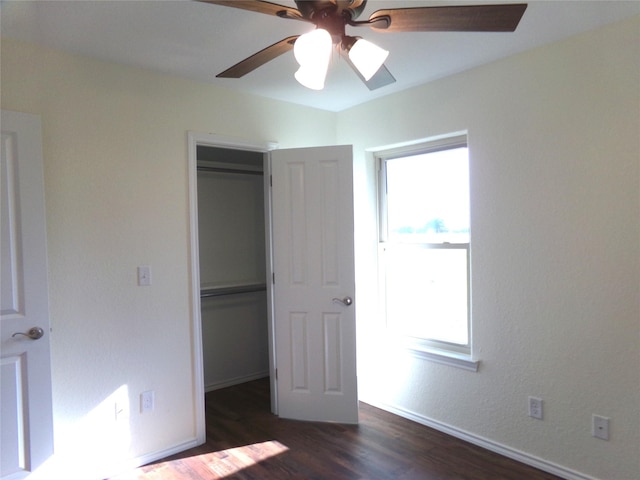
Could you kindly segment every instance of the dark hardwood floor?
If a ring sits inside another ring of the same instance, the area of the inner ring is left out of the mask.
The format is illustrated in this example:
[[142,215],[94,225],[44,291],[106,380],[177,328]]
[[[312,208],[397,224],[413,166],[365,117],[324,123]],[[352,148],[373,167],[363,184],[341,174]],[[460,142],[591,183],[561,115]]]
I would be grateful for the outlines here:
[[115,477],[110,480],[170,480],[251,479],[267,480],[294,479],[441,480],[552,480],[558,477],[517,462],[419,424],[365,404],[361,403],[359,425],[312,423],[280,419],[270,413],[268,378],[211,392],[206,395],[207,441],[204,445]]

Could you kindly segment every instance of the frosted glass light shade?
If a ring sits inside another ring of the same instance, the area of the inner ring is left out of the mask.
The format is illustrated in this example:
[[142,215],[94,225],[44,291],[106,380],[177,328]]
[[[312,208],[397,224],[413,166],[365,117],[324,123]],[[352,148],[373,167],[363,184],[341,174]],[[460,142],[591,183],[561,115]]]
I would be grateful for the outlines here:
[[308,88],[319,90],[323,88],[328,68],[332,47],[332,41],[331,36],[325,29],[317,29],[313,31],[302,35],[296,40],[294,47],[294,55],[300,66],[299,70],[295,73],[295,77],[300,83]]
[[362,75],[367,82],[379,70],[388,56],[389,52],[366,40],[362,39],[358,39],[354,45],[350,49],[348,54],[351,61]]
[[316,68],[308,66],[302,66],[295,72],[294,76],[299,83],[310,89],[317,90],[323,90],[327,71],[327,68]]

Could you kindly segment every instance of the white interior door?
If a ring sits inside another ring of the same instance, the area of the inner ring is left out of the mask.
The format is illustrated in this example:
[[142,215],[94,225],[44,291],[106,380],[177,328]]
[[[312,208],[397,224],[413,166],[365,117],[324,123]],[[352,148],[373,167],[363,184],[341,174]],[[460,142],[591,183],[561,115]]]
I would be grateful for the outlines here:
[[358,407],[356,373],[356,343],[353,214],[353,171],[351,146],[341,146],[271,151],[272,195],[273,267],[275,278],[274,291],[274,319],[277,379],[278,413],[281,417],[313,421],[329,421],[347,423],[358,423]]
[[40,118],[33,115],[1,111],[2,139],[1,147],[0,200],[1,233],[0,242],[1,257],[0,268],[1,311],[0,315],[1,345],[1,388],[0,393],[1,451],[0,478],[4,480],[25,478],[51,455],[53,448],[47,272],[43,171]]

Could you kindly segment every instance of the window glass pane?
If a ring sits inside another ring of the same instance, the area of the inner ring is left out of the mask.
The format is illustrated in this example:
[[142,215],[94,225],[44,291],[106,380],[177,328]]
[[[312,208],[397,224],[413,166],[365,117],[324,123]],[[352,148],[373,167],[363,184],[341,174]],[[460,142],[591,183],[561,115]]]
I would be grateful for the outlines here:
[[456,148],[388,160],[386,161],[387,213],[387,232],[389,241],[434,243],[469,243],[469,175],[467,147]]
[[468,346],[467,271],[468,253],[467,248],[431,248],[415,245],[398,245],[385,248],[386,291],[387,321],[388,326],[405,335]]

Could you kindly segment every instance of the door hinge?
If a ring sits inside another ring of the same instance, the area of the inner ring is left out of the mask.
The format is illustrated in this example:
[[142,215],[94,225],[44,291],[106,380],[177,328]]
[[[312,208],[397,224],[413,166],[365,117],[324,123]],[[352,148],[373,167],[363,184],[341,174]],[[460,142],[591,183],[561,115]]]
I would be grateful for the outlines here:
[[270,176],[270,185],[272,188],[273,184],[273,178],[271,174]]
[[278,379],[278,370],[276,367],[275,372],[275,378],[277,382]]
[[275,284],[275,273],[272,273],[272,284]]

